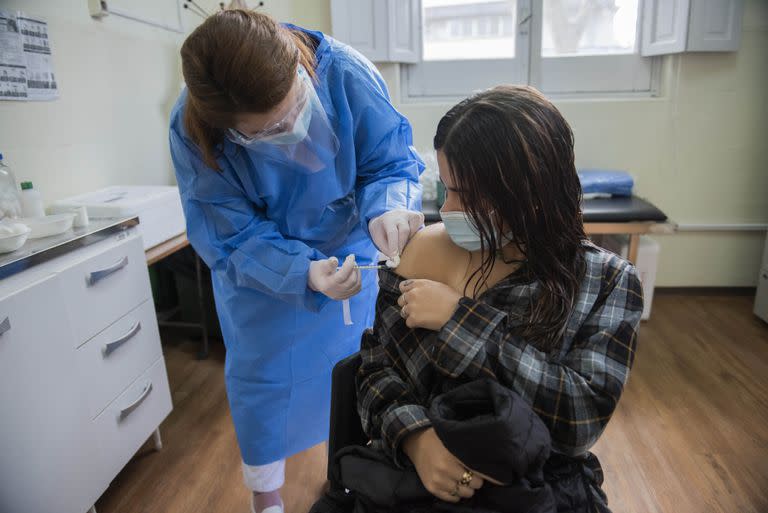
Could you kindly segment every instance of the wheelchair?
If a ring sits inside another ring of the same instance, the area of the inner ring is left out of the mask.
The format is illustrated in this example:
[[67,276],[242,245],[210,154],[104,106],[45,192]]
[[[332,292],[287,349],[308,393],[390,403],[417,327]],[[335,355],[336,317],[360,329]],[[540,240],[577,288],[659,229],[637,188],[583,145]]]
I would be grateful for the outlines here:
[[366,445],[369,440],[368,436],[364,433],[357,408],[357,389],[355,380],[357,372],[361,364],[361,357],[358,352],[336,363],[332,372],[331,402],[330,411],[330,425],[328,445],[328,462],[327,473],[331,491],[343,492],[343,486],[337,482],[332,472],[333,456],[342,448],[354,445]]

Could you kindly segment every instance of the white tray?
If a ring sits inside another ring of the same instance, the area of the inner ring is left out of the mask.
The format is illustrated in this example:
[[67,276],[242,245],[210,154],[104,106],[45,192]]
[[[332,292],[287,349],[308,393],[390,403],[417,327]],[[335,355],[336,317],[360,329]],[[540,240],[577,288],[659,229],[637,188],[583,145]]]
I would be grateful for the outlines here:
[[29,239],[34,239],[53,236],[61,234],[71,229],[75,218],[75,214],[66,213],[33,218],[24,218],[19,220],[19,222],[26,225],[30,228]]

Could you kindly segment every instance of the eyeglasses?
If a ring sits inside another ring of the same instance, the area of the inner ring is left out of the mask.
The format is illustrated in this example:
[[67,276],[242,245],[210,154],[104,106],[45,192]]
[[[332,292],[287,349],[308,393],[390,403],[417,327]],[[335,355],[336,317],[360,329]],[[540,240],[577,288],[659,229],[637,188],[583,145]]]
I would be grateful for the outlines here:
[[297,71],[297,89],[298,87],[296,102],[286,114],[280,120],[257,132],[251,135],[246,135],[236,129],[232,128],[227,130],[228,137],[235,143],[247,145],[291,130],[296,119],[309,100],[309,89],[310,85],[307,82],[308,76],[300,65]]

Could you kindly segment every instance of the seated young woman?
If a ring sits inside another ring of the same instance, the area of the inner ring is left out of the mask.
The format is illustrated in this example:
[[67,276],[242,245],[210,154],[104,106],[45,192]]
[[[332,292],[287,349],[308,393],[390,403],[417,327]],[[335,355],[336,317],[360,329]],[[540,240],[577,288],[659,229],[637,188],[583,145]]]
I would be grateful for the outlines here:
[[[495,486],[467,467],[447,450],[431,426],[427,410],[436,394],[476,379],[490,378],[518,394],[548,427],[553,451],[544,470],[559,505],[571,503],[559,511],[609,511],[601,489],[602,472],[595,456],[588,452],[599,438],[616,407],[634,359],[637,331],[643,306],[642,291],[635,268],[617,256],[592,245],[585,236],[580,209],[581,189],[574,163],[573,133],[562,115],[542,94],[530,87],[500,86],[469,97],[452,108],[440,121],[434,140],[441,178],[447,192],[441,215],[443,222],[421,230],[406,247],[397,270],[381,270],[376,323],[362,340],[362,364],[358,376],[358,409],[373,446],[389,454],[397,466],[413,465],[429,493],[449,503],[472,497],[482,486]],[[580,488],[582,505],[564,496]],[[405,343],[418,345],[417,349],[402,350]]]

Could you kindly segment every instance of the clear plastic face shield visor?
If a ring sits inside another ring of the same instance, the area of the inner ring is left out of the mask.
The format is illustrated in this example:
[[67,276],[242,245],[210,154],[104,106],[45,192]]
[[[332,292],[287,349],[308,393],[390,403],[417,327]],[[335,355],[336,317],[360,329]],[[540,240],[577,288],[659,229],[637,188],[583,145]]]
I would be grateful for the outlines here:
[[305,173],[315,173],[332,166],[339,149],[339,142],[312,83],[312,79],[300,64],[297,71],[297,79],[295,101],[286,114],[278,121],[273,123],[256,133],[248,135],[231,128],[226,131],[227,139],[250,150],[258,152],[277,160],[290,163]]

